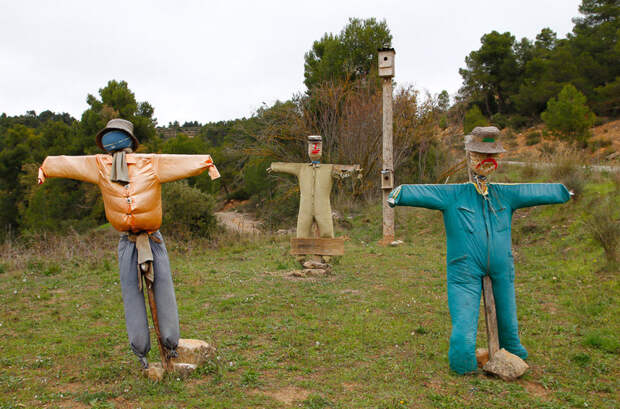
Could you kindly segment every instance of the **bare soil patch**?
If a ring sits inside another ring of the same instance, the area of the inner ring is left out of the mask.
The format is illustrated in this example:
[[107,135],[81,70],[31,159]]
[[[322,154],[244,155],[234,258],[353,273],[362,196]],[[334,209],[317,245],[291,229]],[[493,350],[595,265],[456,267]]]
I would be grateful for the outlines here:
[[526,391],[532,395],[545,399],[547,399],[548,395],[548,391],[539,383],[530,381],[524,381],[522,384],[526,390]]
[[300,388],[292,386],[288,386],[277,390],[271,391],[258,391],[256,392],[270,397],[282,403],[289,405],[295,402],[300,401],[307,399],[311,392],[307,390]]

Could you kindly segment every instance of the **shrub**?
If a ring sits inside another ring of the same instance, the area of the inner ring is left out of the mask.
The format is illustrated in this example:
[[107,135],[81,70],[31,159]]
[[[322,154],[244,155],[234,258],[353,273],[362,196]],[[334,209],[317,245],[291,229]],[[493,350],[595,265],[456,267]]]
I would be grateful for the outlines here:
[[589,135],[589,128],[594,124],[595,116],[586,104],[586,97],[572,85],[568,84],[562,90],[556,98],[552,98],[548,101],[546,110],[541,115],[542,119],[550,129],[554,130],[568,139],[584,143]]
[[448,126],[448,122],[447,115],[443,114],[439,119],[439,127],[443,130],[445,130]]
[[538,144],[541,140],[541,133],[537,131],[533,131],[535,132],[531,132],[526,135],[526,146],[530,146]]
[[556,147],[552,143],[544,142],[538,148],[542,155],[546,157],[550,157],[556,153]]
[[162,189],[163,211],[163,227],[168,231],[172,231],[176,233],[188,233],[192,235],[207,237],[211,237],[216,227],[216,221],[214,213],[215,202],[212,196],[188,185],[187,181],[180,181],[163,185]]
[[[620,259],[619,255],[620,231],[620,219],[617,214],[618,204],[612,197],[606,196],[605,198],[593,201],[589,207],[589,216],[586,217],[584,223],[587,230],[595,242],[601,245],[603,248],[607,262],[606,268],[613,272],[617,266]],[[612,195],[617,197],[617,194]]]
[[579,198],[582,194],[584,190],[586,182],[586,171],[583,159],[577,152],[565,152],[557,156],[551,169],[551,177],[556,180],[558,180],[566,186],[571,191],[575,194],[575,199]]
[[522,129],[530,125],[531,125],[532,121],[531,119],[525,116],[519,115],[514,115],[509,118],[508,122],[508,126],[512,128],[517,130]]
[[508,127],[509,119],[505,114],[497,113],[493,115],[492,115],[490,120],[491,124],[501,129],[505,128],[507,125]]
[[480,109],[476,104],[465,113],[463,124],[465,134],[469,134],[476,126],[487,126],[489,122],[488,122],[487,118],[483,115]]

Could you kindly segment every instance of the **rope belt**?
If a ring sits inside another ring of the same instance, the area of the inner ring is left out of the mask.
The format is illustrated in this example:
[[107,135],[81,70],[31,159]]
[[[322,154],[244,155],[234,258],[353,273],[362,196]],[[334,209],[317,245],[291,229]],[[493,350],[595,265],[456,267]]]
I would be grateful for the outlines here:
[[153,255],[149,240],[149,238],[158,243],[162,241],[153,235],[153,233],[143,232],[134,233],[130,232],[126,233],[126,234],[129,240],[135,243],[138,256],[137,272],[138,276],[138,286],[141,292],[142,290],[142,276],[143,274],[150,288],[154,280]]

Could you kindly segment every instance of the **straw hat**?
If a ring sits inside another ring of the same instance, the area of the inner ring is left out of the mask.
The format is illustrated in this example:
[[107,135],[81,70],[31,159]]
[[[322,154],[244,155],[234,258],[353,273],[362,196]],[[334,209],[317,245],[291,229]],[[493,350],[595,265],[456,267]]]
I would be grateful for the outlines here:
[[501,143],[495,140],[499,136],[500,132],[498,128],[494,126],[489,126],[487,127],[475,127],[470,134],[465,136],[466,141],[465,146],[466,150],[471,152],[486,153],[501,153],[506,152]]

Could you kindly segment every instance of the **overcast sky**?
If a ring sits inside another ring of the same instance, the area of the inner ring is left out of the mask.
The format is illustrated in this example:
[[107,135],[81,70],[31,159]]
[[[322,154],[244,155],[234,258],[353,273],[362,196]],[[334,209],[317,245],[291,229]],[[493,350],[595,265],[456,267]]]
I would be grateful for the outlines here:
[[11,115],[24,114],[27,110],[67,112],[79,119],[86,106],[87,93],[95,94],[111,79],[127,81],[137,100],[151,102],[160,126],[175,120],[209,122],[250,116],[263,103],[289,99],[293,94],[305,91],[303,80],[304,53],[326,32],[339,33],[350,17],[385,19],[391,31],[396,52],[396,81],[435,94],[446,88],[453,96],[462,83],[457,69],[465,66],[464,56],[480,47],[480,36],[493,30],[510,32],[518,39],[525,37],[532,39],[545,27],[551,27],[561,39],[573,28],[571,18],[578,16],[579,0],[443,0],[421,1],[357,0],[353,1],[323,0],[302,1],[268,0],[255,1],[215,0],[191,1],[77,0],[57,1],[0,0],[0,111]]

